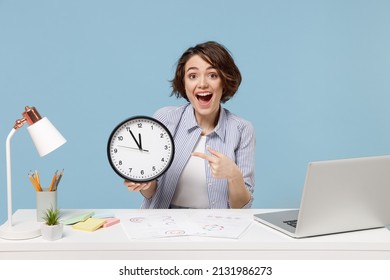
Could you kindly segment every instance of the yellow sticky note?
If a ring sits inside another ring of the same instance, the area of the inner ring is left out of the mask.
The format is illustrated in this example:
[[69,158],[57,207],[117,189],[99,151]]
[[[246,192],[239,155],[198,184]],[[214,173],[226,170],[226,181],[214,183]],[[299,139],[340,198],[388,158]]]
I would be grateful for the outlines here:
[[94,218],[89,218],[83,222],[79,222],[73,225],[72,227],[75,229],[87,231],[94,231],[101,227],[105,222],[105,220],[104,219]]

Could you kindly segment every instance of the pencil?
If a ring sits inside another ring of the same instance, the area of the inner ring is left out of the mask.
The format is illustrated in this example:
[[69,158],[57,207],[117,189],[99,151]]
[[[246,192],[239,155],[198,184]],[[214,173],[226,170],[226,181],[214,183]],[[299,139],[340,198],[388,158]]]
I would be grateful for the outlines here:
[[38,185],[40,185],[40,180],[39,175],[37,170],[36,169],[35,174]]
[[36,183],[36,182],[32,175],[29,175],[29,178],[36,191],[39,192],[40,190],[37,184]]
[[53,188],[55,183],[57,179],[57,175],[58,171],[55,172],[50,185],[49,191],[53,191]]
[[58,187],[58,185],[63,175],[64,169],[62,169],[62,170],[57,178],[55,185],[54,191],[55,190],[56,191]]
[[38,189],[38,191],[42,191],[42,188],[41,188],[39,176],[37,171],[36,170],[35,174],[32,175],[32,177],[36,183],[36,185]]

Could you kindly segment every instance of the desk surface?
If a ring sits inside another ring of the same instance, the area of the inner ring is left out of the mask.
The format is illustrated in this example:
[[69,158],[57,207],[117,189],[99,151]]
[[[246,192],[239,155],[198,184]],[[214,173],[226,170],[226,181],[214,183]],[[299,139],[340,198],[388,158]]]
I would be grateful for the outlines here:
[[[390,259],[390,231],[385,228],[299,239],[295,239],[254,221],[240,239],[216,238],[194,236],[148,239],[129,239],[121,224],[91,232],[87,232],[75,230],[68,226],[64,226],[64,234],[62,239],[55,241],[45,241],[42,237],[26,240],[8,240],[0,239],[0,259],[137,259],[275,259]],[[18,223],[24,220],[33,220],[36,216],[35,210],[22,209],[15,212],[14,216],[14,223]],[[228,210],[243,212],[251,214],[271,211],[262,209],[248,209],[244,210]],[[111,209],[118,216],[125,213],[130,213],[137,210]],[[93,209],[83,210],[64,210],[64,216],[75,214]],[[198,211],[208,211],[206,210],[171,210],[143,210],[151,211],[185,211],[190,215]],[[94,209],[98,211],[105,211],[105,209]]]

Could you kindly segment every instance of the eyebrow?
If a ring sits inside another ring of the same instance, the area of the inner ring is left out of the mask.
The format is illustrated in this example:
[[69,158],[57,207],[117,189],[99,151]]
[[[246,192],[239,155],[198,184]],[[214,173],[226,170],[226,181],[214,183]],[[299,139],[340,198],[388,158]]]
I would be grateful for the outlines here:
[[[199,70],[199,68],[194,66],[189,68],[188,68],[186,72],[190,71],[191,70]],[[212,66],[210,66],[205,69],[208,70],[212,69],[216,70],[216,68]]]

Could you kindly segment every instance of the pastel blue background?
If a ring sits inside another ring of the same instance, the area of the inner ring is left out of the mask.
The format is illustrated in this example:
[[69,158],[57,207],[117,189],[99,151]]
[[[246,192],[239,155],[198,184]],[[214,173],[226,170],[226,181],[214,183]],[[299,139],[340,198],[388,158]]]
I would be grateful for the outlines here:
[[13,197],[14,209],[35,207],[35,192],[27,177],[28,171],[38,169],[42,180],[48,184],[55,170],[65,168],[65,174],[59,188],[59,207],[64,208],[139,208],[142,197],[137,193],[129,193],[118,176],[111,170],[106,157],[106,142],[113,127],[125,118],[139,114],[152,115],[155,110],[163,106],[184,104],[184,100],[170,97],[170,84],[176,61],[185,49],[199,42],[214,40],[221,42],[231,51],[243,75],[243,81],[238,93],[225,107],[254,123],[257,134],[255,208],[298,207],[308,161],[386,154],[390,153],[390,1],[349,0],[299,1],[282,0],[268,1],[244,1],[210,0],[187,1],[172,0],[158,1],[115,1],[79,0],[55,1],[1,0],[0,5],[0,76],[1,120],[0,138],[3,143],[0,152],[0,223],[6,220],[5,140],[16,119],[20,118],[25,105],[34,106],[54,123],[67,139],[68,143],[47,157],[39,158],[24,126],[12,139]]

